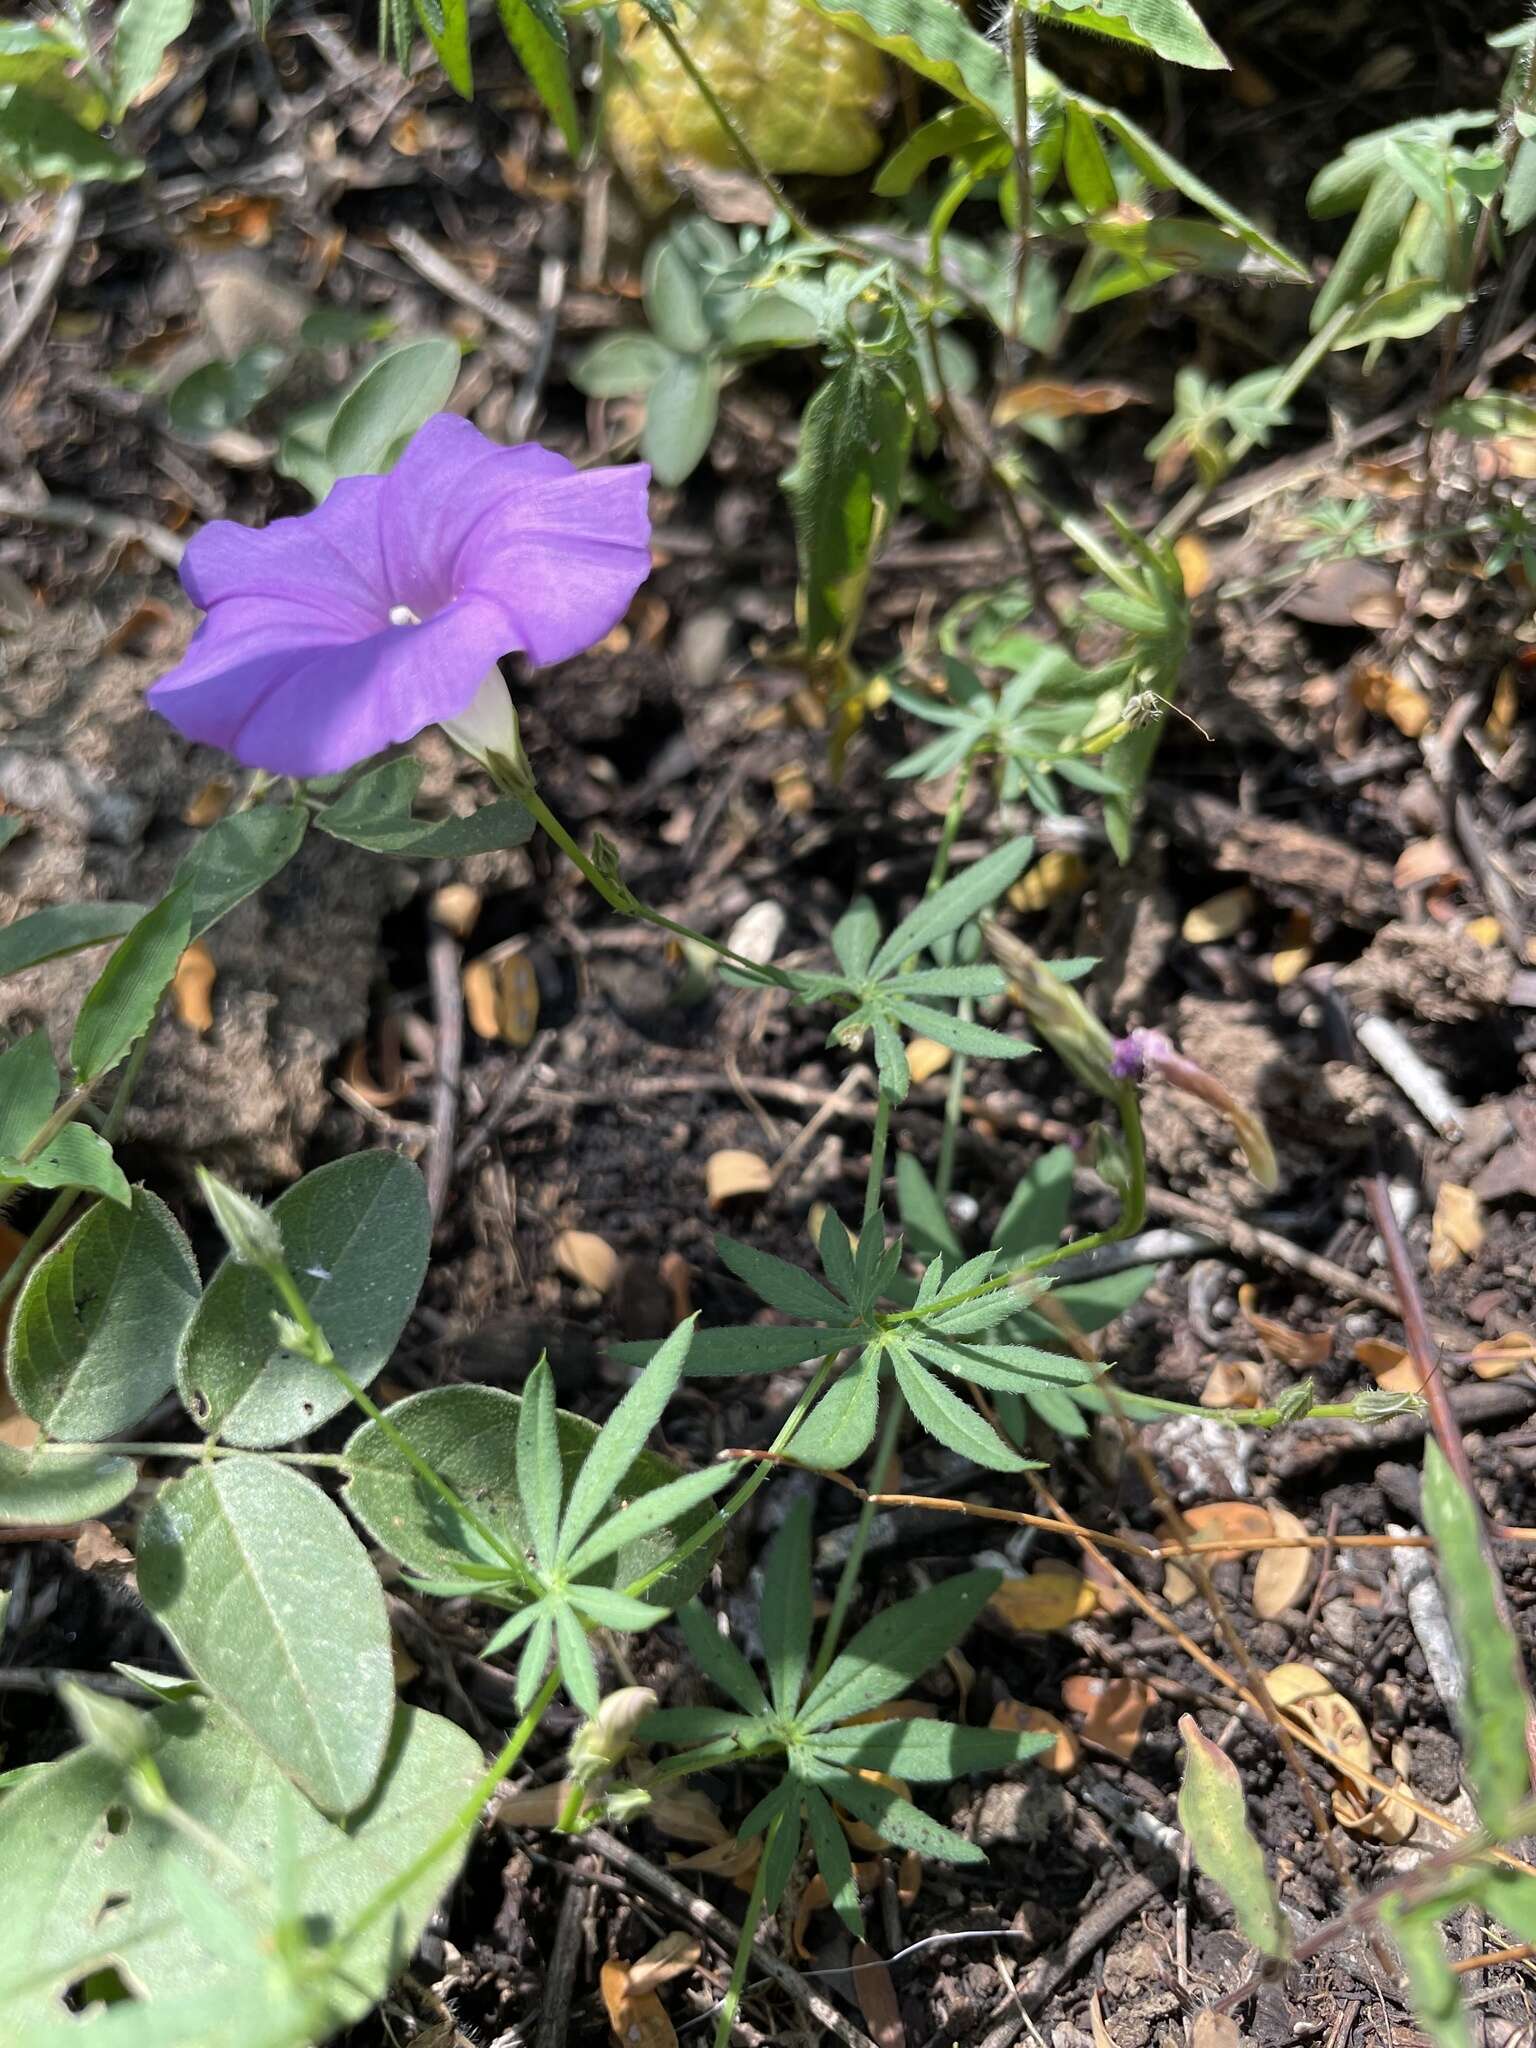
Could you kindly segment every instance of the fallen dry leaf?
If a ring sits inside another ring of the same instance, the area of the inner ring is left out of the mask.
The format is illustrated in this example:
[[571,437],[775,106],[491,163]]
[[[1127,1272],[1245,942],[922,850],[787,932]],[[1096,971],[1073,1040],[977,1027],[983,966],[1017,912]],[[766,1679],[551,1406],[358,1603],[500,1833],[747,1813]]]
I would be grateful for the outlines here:
[[118,1541],[106,1524],[98,1520],[89,1520],[82,1524],[73,1546],[73,1561],[78,1568],[87,1572],[110,1567],[133,1564],[133,1553]]
[[1353,681],[1354,694],[1363,707],[1374,715],[1386,717],[1404,736],[1415,739],[1421,736],[1432,719],[1433,710],[1429,700],[1418,686],[1410,680],[1373,665],[1368,665],[1356,672]]
[[1290,986],[1311,963],[1314,953],[1312,920],[1306,911],[1293,911],[1289,914],[1275,951],[1270,958],[1270,975],[1276,987]]
[[395,1107],[411,1093],[412,1082],[406,1074],[402,1053],[399,1015],[387,1013],[381,1023],[377,1050],[378,1074],[376,1078],[366,1041],[359,1039],[350,1046],[343,1060],[338,1082],[372,1108],[386,1110]]
[[1205,2009],[1194,2016],[1191,2031],[1191,2048],[1241,2048],[1245,2038],[1230,2014]]
[[559,1233],[553,1242],[552,1255],[557,1270],[572,1281],[589,1288],[600,1295],[606,1295],[614,1285],[619,1273],[619,1257],[607,1241],[597,1234],[583,1231],[567,1230]]
[[918,1037],[909,1041],[907,1048],[908,1063],[913,1081],[919,1083],[927,1080],[947,1067],[951,1059],[951,1049],[930,1038]]
[[1321,1673],[1308,1664],[1296,1662],[1279,1665],[1267,1674],[1267,1686],[1273,1701],[1306,1725],[1323,1744],[1332,1767],[1357,1795],[1357,1805],[1363,1809],[1371,1796],[1359,1773],[1375,1771],[1375,1754],[1363,1720],[1352,1703],[1334,1689]]
[[632,1997],[654,1991],[661,1985],[696,1968],[702,1957],[702,1943],[682,1930],[667,1935],[629,1967],[629,1990]]
[[500,1040],[522,1050],[531,1042],[537,1029],[539,1013],[539,989],[534,967],[525,952],[498,949],[464,965],[462,980],[466,1010],[472,1027],[483,1040]]
[[1107,1679],[1081,1673],[1062,1681],[1062,1698],[1069,1711],[1083,1715],[1082,1740],[1127,1761],[1134,1755],[1143,1722],[1156,1697],[1151,1688],[1137,1680]]
[[654,1992],[636,1993],[631,1989],[631,1967],[620,1960],[610,1960],[602,1965],[600,1973],[600,1991],[615,2041],[623,2048],[677,2048],[677,2034],[659,1999]]
[[1427,1262],[1431,1271],[1439,1274],[1451,1270],[1465,1257],[1475,1257],[1482,1247],[1485,1235],[1481,1201],[1470,1187],[1447,1181],[1441,1184],[1436,1198]]
[[1257,1289],[1250,1283],[1245,1283],[1238,1292],[1239,1306],[1246,1322],[1262,1344],[1282,1363],[1298,1368],[1310,1368],[1327,1362],[1333,1351],[1333,1331],[1304,1332],[1291,1329],[1288,1325],[1257,1311]]
[[776,804],[782,813],[792,817],[806,814],[813,809],[815,800],[814,786],[806,767],[798,762],[787,762],[775,771],[772,778]]
[[1252,890],[1245,885],[1222,892],[1191,909],[1186,915],[1181,926],[1181,935],[1190,944],[1204,944],[1225,940],[1244,928],[1254,913],[1256,900]]
[[855,1995],[869,2035],[878,2048],[906,2048],[907,2037],[901,2017],[898,1998],[888,1965],[866,1942],[860,1941],[854,1947],[852,1958]]
[[1174,552],[1182,577],[1185,596],[1191,600],[1200,596],[1211,582],[1212,564],[1210,552],[1203,542],[1193,535],[1184,535],[1174,542]]
[[1396,573],[1382,563],[1354,557],[1318,563],[1282,600],[1281,608],[1302,621],[1343,627],[1353,624],[1378,630],[1395,624],[1403,613],[1403,599],[1398,590]]
[[993,423],[1000,426],[1029,415],[1054,419],[1103,415],[1131,405],[1149,403],[1145,395],[1133,387],[1116,382],[1070,383],[1035,379],[1003,390],[993,409]]
[[1070,901],[1082,893],[1091,879],[1091,871],[1078,855],[1059,849],[1054,849],[1044,854],[1007,893],[1007,899],[1012,907],[1026,914],[1037,914],[1057,904]]
[[1501,672],[1496,682],[1489,710],[1483,722],[1483,730],[1495,750],[1501,753],[1509,747],[1520,718],[1520,699],[1518,682],[1513,668],[1507,665]]
[[1095,1987],[1090,2000],[1089,2015],[1093,2048],[1116,2048],[1116,2044],[1106,2025],[1103,2016],[1100,1991]]
[[1419,1395],[1423,1390],[1423,1377],[1403,1347],[1384,1339],[1361,1339],[1353,1347],[1353,1356],[1369,1370],[1377,1386],[1389,1392]]
[[760,1196],[770,1192],[773,1184],[772,1170],[760,1157],[744,1150],[726,1149],[711,1154],[706,1163],[706,1190],[709,1208],[718,1210],[732,1201]]
[[1200,1394],[1200,1404],[1204,1407],[1254,1409],[1261,1405],[1263,1390],[1263,1372],[1259,1365],[1251,1361],[1225,1361],[1214,1366]]
[[[1317,1553],[1309,1547],[1298,1546],[1294,1549],[1272,1549],[1259,1553],[1253,1585],[1253,1608],[1260,1619],[1271,1620],[1290,1609],[1299,1607],[1310,1587],[1316,1571]],[[1275,1536],[1304,1538],[1310,1535],[1304,1524],[1286,1509],[1272,1506],[1269,1513]]]
[[182,814],[182,821],[189,826],[204,829],[219,821],[225,815],[234,793],[234,784],[228,777],[215,777],[202,786]]
[[1495,1338],[1483,1340],[1474,1346],[1467,1359],[1474,1374],[1483,1379],[1496,1379],[1506,1376],[1522,1367],[1536,1362],[1536,1339],[1519,1330],[1510,1330]]
[[1076,1736],[1064,1723],[1044,1709],[1027,1705],[1009,1697],[999,1701],[994,1708],[988,1724],[990,1728],[1010,1732],[1044,1733],[1053,1738],[1051,1747],[1038,1753],[1031,1761],[1055,1775],[1066,1776],[1076,1768],[1080,1760],[1081,1746]]
[[[1207,1502],[1183,1510],[1183,1520],[1191,1533],[1195,1547],[1213,1563],[1241,1556],[1248,1545],[1273,1533],[1268,1510],[1253,1502]],[[1197,1582],[1185,1566],[1173,1561],[1166,1563],[1163,1590],[1166,1601],[1176,1607],[1195,1597]],[[1178,1532],[1165,1524],[1161,1532],[1164,1543],[1178,1540]]]
[[1010,1628],[1020,1632],[1045,1633],[1064,1629],[1093,1612],[1098,1604],[1097,1593],[1076,1568],[1056,1560],[1044,1560],[1025,1576],[1006,1578],[987,1602],[987,1608]]
[[431,915],[436,922],[461,941],[468,938],[478,919],[482,901],[480,891],[468,883],[454,882],[440,887],[431,898]]
[[211,1030],[213,1023],[211,996],[217,977],[217,970],[211,954],[201,940],[195,940],[181,955],[171,985],[171,1003],[179,1022],[201,1035]]
[[1465,872],[1458,855],[1445,839],[1438,834],[1408,843],[1398,857],[1393,870],[1393,883],[1398,892],[1464,879]]
[[1497,917],[1487,915],[1469,920],[1465,928],[1466,934],[1473,942],[1485,951],[1493,951],[1502,941],[1502,933]]

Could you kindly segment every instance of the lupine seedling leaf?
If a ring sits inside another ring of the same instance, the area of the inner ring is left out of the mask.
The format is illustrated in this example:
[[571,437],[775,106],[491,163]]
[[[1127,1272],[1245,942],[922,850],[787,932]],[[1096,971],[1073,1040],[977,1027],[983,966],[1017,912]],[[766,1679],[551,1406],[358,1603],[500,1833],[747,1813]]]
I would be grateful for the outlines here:
[[1185,1747],[1183,1779],[1178,1804],[1179,1819],[1202,1871],[1227,1894],[1242,1934],[1265,1955],[1283,1961],[1291,1949],[1289,1930],[1259,1844],[1249,1825],[1241,1782],[1236,1766],[1220,1747],[1204,1735],[1191,1715],[1184,1715],[1179,1724]]
[[1530,1703],[1521,1656],[1497,1600],[1493,1569],[1483,1539],[1480,1515],[1436,1444],[1429,1440],[1424,1448],[1423,1509],[1426,1527],[1435,1541],[1440,1577],[1464,1683],[1457,1719],[1465,1753],[1466,1773],[1481,1820],[1498,1837],[1508,1835],[1516,1812],[1531,1799],[1531,1775],[1525,1736]]
[[690,1605],[678,1618],[699,1666],[743,1711],[665,1710],[649,1715],[639,1731],[644,1739],[699,1744],[681,1759],[699,1768],[749,1756],[756,1767],[781,1757],[783,1775],[739,1824],[743,1841],[778,1824],[766,1854],[765,1895],[771,1908],[786,1886],[806,1828],[834,1906],[852,1929],[861,1927],[846,1841],[830,1809],[840,1806],[898,1846],[955,1863],[984,1862],[983,1852],[885,1785],[859,1773],[878,1772],[919,1782],[942,1782],[1025,1760],[1049,1744],[1049,1736],[964,1728],[925,1720],[841,1725],[893,1699],[958,1642],[1001,1579],[997,1572],[969,1572],[886,1610],[857,1633],[803,1702],[799,1701],[808,1648],[812,1607],[808,1502],[800,1501],[787,1519],[765,1565],[763,1633],[772,1705],[736,1646],[718,1636],[703,1609]]
[[1465,2003],[1438,1922],[1441,1909],[1434,1905],[1405,1910],[1394,1896],[1382,1901],[1381,1918],[1401,1957],[1411,1990],[1413,2011],[1436,2048],[1472,2048]]

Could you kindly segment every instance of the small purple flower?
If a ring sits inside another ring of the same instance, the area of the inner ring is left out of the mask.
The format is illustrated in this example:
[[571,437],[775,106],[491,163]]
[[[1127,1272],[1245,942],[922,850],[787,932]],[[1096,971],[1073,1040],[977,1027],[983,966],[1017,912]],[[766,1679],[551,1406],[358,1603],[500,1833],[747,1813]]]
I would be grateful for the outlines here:
[[565,659],[598,641],[622,616],[650,569],[646,466],[582,470],[538,445],[498,446],[461,417],[442,413],[425,422],[388,476],[343,477],[315,511],[255,530],[216,520],[193,538],[180,571],[187,594],[207,613],[180,664],[150,688],[147,700],[188,738],[220,748],[248,766],[302,778],[337,773],[427,727],[467,712],[484,684],[500,687],[494,663],[511,650],[542,666]]
[[1146,1076],[1149,1064],[1154,1066],[1173,1052],[1171,1043],[1164,1033],[1137,1026],[1126,1037],[1115,1040],[1110,1069],[1116,1079],[1141,1082]]

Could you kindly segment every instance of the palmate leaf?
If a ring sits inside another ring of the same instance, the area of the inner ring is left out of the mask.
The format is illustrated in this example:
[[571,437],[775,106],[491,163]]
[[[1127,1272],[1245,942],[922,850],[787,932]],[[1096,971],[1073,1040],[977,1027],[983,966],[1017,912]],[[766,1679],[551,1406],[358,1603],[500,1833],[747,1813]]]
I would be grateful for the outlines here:
[[857,1632],[834,1661],[802,1707],[798,1718],[805,1727],[821,1728],[887,1702],[912,1683],[959,1642],[1002,1579],[996,1571],[980,1570],[960,1575],[885,1610]]
[[879,1771],[912,1783],[950,1783],[971,1773],[1005,1768],[1045,1750],[1054,1739],[1047,1733],[968,1728],[941,1721],[920,1719],[886,1721],[818,1733],[811,1744],[817,1757],[850,1770]]
[[919,1361],[908,1347],[893,1347],[891,1355],[897,1383],[915,1418],[934,1438],[959,1455],[990,1470],[1013,1473],[1029,1469],[1031,1462],[1012,1450],[968,1402],[961,1399]]
[[795,1714],[809,1658],[812,1618],[810,1530],[810,1501],[804,1494],[793,1502],[764,1563],[760,1621],[771,1696],[776,1709],[783,1715]]
[[908,958],[929,948],[987,909],[1019,879],[1033,856],[1033,839],[1024,834],[971,865],[918,905],[883,941],[870,964],[869,976],[877,980],[888,979]]

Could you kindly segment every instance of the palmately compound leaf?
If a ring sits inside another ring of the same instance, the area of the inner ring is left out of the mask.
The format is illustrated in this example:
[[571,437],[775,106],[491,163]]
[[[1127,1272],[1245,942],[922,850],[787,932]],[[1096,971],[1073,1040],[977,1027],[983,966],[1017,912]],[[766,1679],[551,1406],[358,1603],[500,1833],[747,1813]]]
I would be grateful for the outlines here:
[[1185,1746],[1184,1775],[1178,1803],[1179,1819],[1202,1871],[1227,1894],[1243,1935],[1266,1955],[1282,1961],[1291,1951],[1290,1934],[1260,1846],[1249,1826],[1240,1776],[1229,1756],[1203,1734],[1192,1716],[1184,1715],[1179,1724]]
[[178,1348],[200,1297],[199,1273],[186,1237],[158,1197],[135,1188],[128,1208],[109,1201],[92,1207],[31,1272],[15,1306],[7,1344],[7,1375],[20,1407],[56,1439],[91,1442],[117,1436],[137,1423],[174,1384]]
[[[387,1417],[394,1431],[521,1555],[531,1546],[531,1536],[514,1475],[521,1397],[496,1387],[460,1385],[429,1390],[392,1404]],[[476,1559],[464,1548],[465,1524],[450,1519],[440,1498],[428,1490],[378,1422],[368,1421],[353,1434],[344,1452],[348,1474],[342,1500],[375,1540],[410,1569],[432,1579],[451,1579]],[[583,1575],[620,1588],[650,1574],[700,1528],[708,1515],[704,1504],[678,1505],[670,1522],[641,1533],[630,1531],[616,1555],[582,1565]],[[641,1450],[624,1473],[606,1510],[651,1497],[680,1479],[676,1466],[656,1454]],[[692,1595],[707,1576],[719,1543],[711,1540],[646,1589],[648,1601],[674,1607]],[[559,1410],[556,1426],[564,1490],[570,1497],[599,1433],[591,1421]]]
[[795,1714],[808,1663],[813,1619],[809,1498],[803,1495],[793,1502],[764,1561],[760,1622],[771,1695],[778,1713],[789,1716]]
[[559,1556],[571,1557],[620,1488],[626,1472],[641,1452],[671,1398],[686,1363],[694,1327],[691,1317],[668,1337],[604,1425],[573,1482],[560,1524]]
[[[366,1388],[391,1356],[418,1294],[427,1263],[430,1223],[423,1176],[409,1161],[383,1150],[354,1155],[315,1169],[277,1199],[268,1214],[279,1227],[289,1270],[345,1373]],[[242,1448],[269,1448],[305,1435],[346,1407],[351,1396],[329,1371],[284,1348],[272,1315],[283,1306],[267,1275],[230,1257],[219,1267],[185,1336],[177,1377],[183,1400],[199,1423]]]
[[885,1703],[926,1671],[960,1640],[1002,1579],[997,1571],[980,1570],[962,1574],[881,1612],[851,1639],[803,1705],[798,1718],[804,1727],[823,1727]]
[[366,1553],[339,1510],[311,1480],[287,1466],[247,1455],[199,1467],[162,1487],[139,1533],[138,1582],[143,1599],[207,1690],[317,1805],[334,1814],[354,1813],[370,1795],[380,1771],[395,1707],[388,1624],[381,1586]]
[[[85,1749],[43,1767],[5,1796],[7,1855],[0,1864],[0,1999],[10,2040],[66,2048],[84,2023],[108,2042],[132,2041],[134,2048],[301,2048],[364,2016],[408,1962],[436,1900],[459,1866],[466,1840],[450,1831],[483,1767],[475,1742],[444,1718],[399,1707],[373,1798],[345,1829],[324,1817],[225,1713],[206,1702],[187,1700],[145,1715],[154,1761],[172,1801],[197,1827],[193,1835],[127,1799],[122,1769],[98,1749]],[[83,2021],[62,2006],[65,1992],[114,1964],[134,1984],[136,1997]],[[411,1881],[321,1975],[316,1952],[357,1923],[377,1894],[411,1871]],[[287,1948],[311,1967],[302,1999],[276,1958]],[[415,1869],[428,1847],[447,1834],[450,1846]],[[200,1891],[209,1909],[191,1915],[189,1891]],[[139,2031],[122,2035],[119,2018]],[[237,1947],[230,1930],[247,1930]]]
[[1423,1510],[1426,1527],[1435,1541],[1442,1585],[1465,1688],[1456,1715],[1466,1757],[1466,1772],[1481,1820],[1498,1838],[1508,1837],[1519,1809],[1531,1800],[1531,1770],[1526,1744],[1527,1719],[1532,1709],[1522,1658],[1501,1609],[1492,1564],[1483,1540],[1480,1513],[1432,1440],[1424,1447]]

